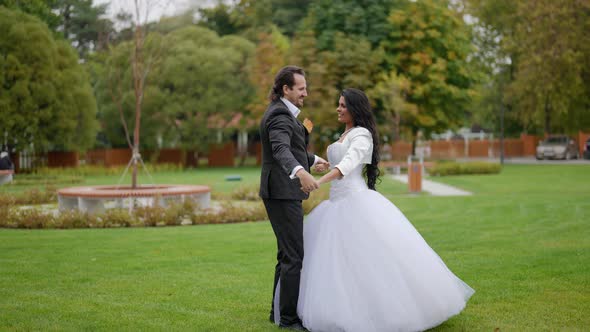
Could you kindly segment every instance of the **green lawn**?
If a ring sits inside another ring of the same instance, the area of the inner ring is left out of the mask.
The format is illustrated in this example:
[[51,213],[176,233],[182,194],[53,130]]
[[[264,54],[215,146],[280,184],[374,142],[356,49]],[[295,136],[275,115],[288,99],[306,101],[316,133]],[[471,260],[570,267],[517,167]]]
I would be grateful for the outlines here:
[[[151,174],[152,179],[143,171],[141,171],[138,180],[140,184],[151,184],[154,182],[157,184],[199,184],[211,186],[214,191],[229,192],[237,186],[256,184],[259,180],[260,172],[259,168],[251,167],[245,167],[243,168],[204,168],[188,169],[184,171],[166,171]],[[56,187],[60,187],[86,185],[116,185],[120,180],[122,185],[128,185],[132,182],[128,171],[126,178],[121,179],[122,172],[120,175],[96,175],[83,177],[74,175],[73,176],[65,174],[54,181],[54,176],[48,176],[48,181],[54,182],[57,181]],[[5,192],[15,192],[44,186],[43,177],[37,175],[17,174],[15,177],[15,182],[11,184],[0,186],[0,193]],[[242,181],[238,182],[226,181],[225,177],[229,175],[241,175]],[[68,183],[68,178],[74,178],[82,181],[78,183]],[[42,179],[36,183],[32,183],[28,179],[32,177]],[[19,181],[25,182],[23,185]]]
[[[153,228],[62,230],[0,230],[0,330],[173,330],[206,331],[278,331],[267,321],[274,263],[275,240],[268,222],[240,224]],[[524,331],[587,330],[590,323],[590,166],[581,165],[531,166],[509,165],[498,175],[433,178],[474,192],[472,197],[442,197],[406,195],[404,186],[385,178],[380,190],[400,208],[454,272],[477,291],[465,311],[438,327],[436,331]],[[210,184],[217,191],[230,191],[240,183],[223,181],[226,174],[241,174],[244,179],[241,184],[255,184],[259,173],[255,168],[241,169],[196,170],[179,173],[163,173],[155,175],[157,182]],[[109,183],[118,177],[89,177],[85,184]]]

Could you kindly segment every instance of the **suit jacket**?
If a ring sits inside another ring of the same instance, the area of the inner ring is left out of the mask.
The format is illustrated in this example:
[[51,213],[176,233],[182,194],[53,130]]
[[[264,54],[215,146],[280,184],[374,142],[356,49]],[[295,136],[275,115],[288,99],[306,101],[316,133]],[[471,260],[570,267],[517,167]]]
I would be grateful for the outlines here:
[[301,184],[298,178],[291,179],[290,174],[295,167],[301,165],[308,173],[314,162],[315,156],[307,151],[307,146],[309,141],[308,132],[300,121],[293,115],[282,101],[278,100],[272,102],[268,107],[260,123],[260,134],[262,146],[262,165],[259,196],[264,199],[276,199],[299,200],[307,199],[309,195],[300,190]]

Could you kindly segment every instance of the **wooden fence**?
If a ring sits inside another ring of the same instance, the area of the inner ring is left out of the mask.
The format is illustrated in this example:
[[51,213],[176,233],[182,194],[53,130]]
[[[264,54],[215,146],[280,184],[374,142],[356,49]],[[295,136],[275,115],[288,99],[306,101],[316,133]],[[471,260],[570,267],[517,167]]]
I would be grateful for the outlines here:
[[[416,148],[427,157],[433,159],[480,158],[496,158],[500,156],[500,143],[498,139],[492,140],[469,140],[427,141]],[[11,158],[15,165],[16,172],[29,172],[39,167],[77,167],[83,157],[76,152],[51,152],[43,154],[26,152],[11,154]],[[198,163],[197,152],[171,148],[173,149],[162,149],[156,152],[146,151],[142,152],[144,160],[157,163],[171,163],[181,165],[185,167],[196,167]],[[131,157],[131,149],[98,149],[86,152],[85,157],[86,164],[110,167],[127,165]],[[536,146],[542,138],[535,136],[522,134],[519,138],[509,138],[504,140],[504,152],[506,157],[531,157],[535,155]],[[208,155],[208,167],[234,167],[237,151],[235,142],[230,142],[225,144],[210,146]],[[393,160],[405,160],[411,153],[411,142],[398,141],[385,147],[387,153]],[[256,156],[257,164],[260,164],[262,155],[260,142],[252,142],[248,150],[249,154]],[[579,146],[581,156],[586,140],[590,137],[590,133],[579,132],[575,138]]]

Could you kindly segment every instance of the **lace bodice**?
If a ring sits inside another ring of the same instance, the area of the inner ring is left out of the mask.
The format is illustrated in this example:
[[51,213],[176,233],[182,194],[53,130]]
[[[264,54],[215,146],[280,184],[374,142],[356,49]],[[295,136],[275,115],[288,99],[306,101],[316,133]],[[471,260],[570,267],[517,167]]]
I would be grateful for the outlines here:
[[330,162],[331,168],[338,167],[345,176],[341,179],[332,181],[330,189],[330,199],[332,200],[341,198],[350,193],[367,189],[366,182],[362,175],[364,164],[371,163],[372,147],[372,138],[367,129],[358,127],[354,129],[346,136],[342,142],[336,142],[330,145],[327,151],[328,161]]

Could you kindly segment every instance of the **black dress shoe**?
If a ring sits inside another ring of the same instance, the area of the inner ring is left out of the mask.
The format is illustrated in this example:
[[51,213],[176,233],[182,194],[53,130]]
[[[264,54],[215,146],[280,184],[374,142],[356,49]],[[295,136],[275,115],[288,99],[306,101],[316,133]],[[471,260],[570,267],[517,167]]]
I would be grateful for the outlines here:
[[283,329],[286,329],[300,331],[308,331],[300,322],[289,325],[280,324],[279,327]]

